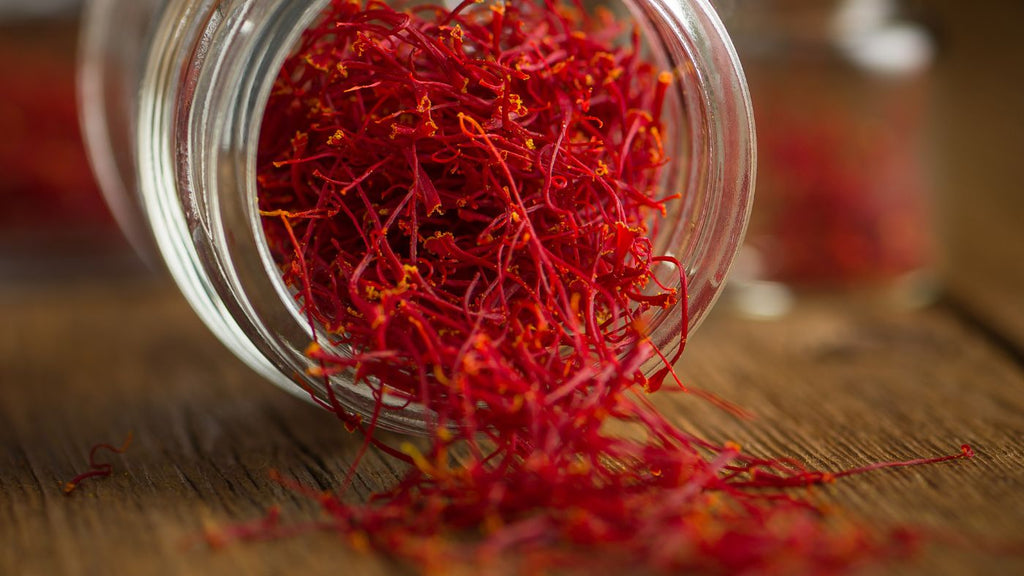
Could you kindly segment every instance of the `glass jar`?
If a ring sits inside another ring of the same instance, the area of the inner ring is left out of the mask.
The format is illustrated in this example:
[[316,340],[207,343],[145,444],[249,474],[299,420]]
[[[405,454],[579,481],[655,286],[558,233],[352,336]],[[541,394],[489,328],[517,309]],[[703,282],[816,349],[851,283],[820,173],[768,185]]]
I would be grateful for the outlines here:
[[788,289],[858,293],[886,302],[909,306],[925,303],[934,293],[931,274],[935,257],[927,160],[927,125],[930,71],[936,43],[923,22],[922,7],[905,0],[716,0],[746,66],[759,132],[758,200],[734,285],[741,308],[758,315],[774,316],[786,309]]
[[[256,199],[255,161],[262,116],[273,82],[292,46],[325,7],[328,0],[297,2],[289,0],[92,0],[85,13],[80,82],[82,112],[95,169],[127,235],[142,251],[159,255],[191,305],[213,332],[236,354],[264,377],[301,396],[327,394],[323,380],[306,375],[313,364],[304,352],[315,335],[285,284],[264,240]],[[689,284],[690,330],[695,329],[715,302],[742,237],[752,197],[754,136],[748,95],[739,62],[718,18],[706,0],[629,0],[621,6],[631,14],[659,65],[679,75],[667,101],[666,145],[677,159],[666,172],[666,185],[681,194],[658,228],[654,249],[676,256],[684,265]],[[651,340],[669,356],[681,345],[681,305],[658,314],[650,323]],[[375,405],[369,392],[341,374],[331,384],[343,405],[354,413],[369,417]],[[422,430],[425,413],[409,408],[387,413],[380,426],[399,431]]]

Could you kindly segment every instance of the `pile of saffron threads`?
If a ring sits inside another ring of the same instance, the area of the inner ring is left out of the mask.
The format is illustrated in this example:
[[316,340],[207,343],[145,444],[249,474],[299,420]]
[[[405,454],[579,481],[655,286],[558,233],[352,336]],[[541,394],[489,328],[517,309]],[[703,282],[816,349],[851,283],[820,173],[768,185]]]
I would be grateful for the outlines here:
[[[831,475],[807,470],[794,461],[753,458],[734,445],[719,446],[682,431],[652,409],[645,394],[676,378],[671,364],[646,338],[646,319],[686,299],[682,270],[678,287],[662,284],[654,269],[679,263],[653,253],[651,223],[675,198],[658,188],[668,159],[662,144],[662,107],[674,76],[643,58],[638,33],[622,26],[610,13],[556,0],[492,3],[464,2],[453,9],[419,4],[400,12],[379,1],[334,1],[284,64],[266,110],[259,151],[258,196],[268,242],[303,311],[331,338],[309,346],[316,378],[349,373],[377,399],[376,413],[366,422],[348,413],[331,392],[316,400],[384,451],[412,465],[399,484],[361,504],[314,492],[327,519],[314,527],[342,532],[354,543],[402,557],[430,572],[457,560],[529,571],[620,565],[651,570],[797,574],[841,571],[862,561],[905,552],[907,540],[878,535],[828,514],[787,488],[808,486],[867,469]],[[397,399],[425,406],[432,414],[427,448],[392,447],[372,439],[372,432]],[[275,518],[232,532],[243,540],[293,532]],[[639,368],[651,358],[661,358],[664,368],[648,379]],[[610,424],[640,429],[641,434],[615,435]]]

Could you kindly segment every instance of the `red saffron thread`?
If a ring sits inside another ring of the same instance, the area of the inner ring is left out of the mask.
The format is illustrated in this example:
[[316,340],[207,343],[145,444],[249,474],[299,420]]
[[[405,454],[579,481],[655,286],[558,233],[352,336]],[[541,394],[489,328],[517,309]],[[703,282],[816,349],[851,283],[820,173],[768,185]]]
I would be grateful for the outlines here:
[[122,445],[118,447],[113,445],[104,443],[94,445],[91,449],[89,455],[89,470],[79,474],[63,485],[63,491],[65,495],[70,495],[79,485],[83,481],[92,478],[103,477],[107,477],[111,475],[113,470],[113,465],[108,462],[103,462],[97,461],[97,457],[100,451],[107,451],[116,454],[122,454],[128,450],[133,438],[133,434],[129,433]]
[[[956,456],[880,464],[830,474],[808,470],[795,461],[754,458],[733,444],[718,445],[684,432],[656,412],[645,397],[669,379],[685,390],[668,357],[652,347],[645,330],[650,316],[680,306],[686,326],[686,279],[678,261],[653,253],[660,217],[676,197],[659,191],[662,170],[671,159],[663,144],[665,98],[676,79],[644,59],[639,33],[624,28],[611,13],[557,0],[488,4],[467,0],[453,10],[419,4],[402,13],[378,1],[336,0],[304,35],[277,80],[264,117],[259,154],[258,195],[266,238],[305,316],[326,335],[308,349],[317,379],[343,374],[371,391],[377,410],[368,424],[343,410],[330,389],[317,403],[369,437],[360,454],[371,444],[412,466],[400,483],[360,506],[280,480],[319,501],[326,520],[309,528],[339,531],[359,546],[401,555],[429,572],[457,559],[488,563],[516,556],[525,569],[618,561],[657,570],[733,572],[833,572],[906,551],[908,538],[884,538],[827,513],[799,494],[779,489],[807,486],[873,470],[971,457],[969,447]],[[428,448],[387,446],[371,436],[380,418],[415,402],[432,412]],[[257,523],[218,533],[215,544],[282,534],[276,513]],[[616,436],[607,429],[614,423],[635,424],[639,437]],[[654,272],[666,263],[677,268],[678,288]],[[663,367],[649,379],[640,368],[654,357]],[[708,393],[697,394],[731,411],[740,410]],[[579,553],[599,546],[606,554]]]

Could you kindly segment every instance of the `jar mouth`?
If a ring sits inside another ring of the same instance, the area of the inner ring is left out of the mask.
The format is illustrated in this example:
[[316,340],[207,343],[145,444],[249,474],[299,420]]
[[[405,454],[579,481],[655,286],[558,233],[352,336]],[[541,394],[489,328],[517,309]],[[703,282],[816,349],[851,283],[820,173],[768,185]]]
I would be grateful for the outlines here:
[[[323,403],[328,397],[361,416],[371,417],[377,402],[367,386],[351,386],[351,377],[336,376],[326,385],[305,351],[311,341],[329,342],[328,334],[313,330],[290,288],[286,286],[266,240],[257,203],[256,166],[261,123],[275,77],[300,36],[326,7],[328,0],[299,3],[277,0],[262,2],[224,0],[200,6],[166,8],[155,42],[168,42],[174,49],[151,56],[141,97],[138,147],[143,201],[169,269],[200,316],[231,349],[264,376],[301,397],[314,390]],[[678,73],[672,97],[681,128],[673,131],[673,146],[682,157],[668,176],[669,185],[685,193],[668,215],[674,225],[660,228],[655,241],[656,252],[674,254],[684,265],[690,290],[690,325],[683,327],[682,303],[651,318],[649,338],[668,356],[680,347],[679,333],[695,330],[716,298],[742,238],[751,202],[754,142],[750,104],[739,63],[723,28],[706,0],[622,0],[642,31],[658,63]],[[426,415],[422,408],[395,401],[403,410],[386,411],[378,426],[404,432],[423,431]]]
[[[678,338],[680,333],[691,335],[700,327],[720,295],[730,268],[741,246],[752,206],[756,165],[756,139],[750,97],[739,59],[724,26],[707,0],[624,0],[649,35],[658,39],[665,58],[681,80],[672,86],[684,108],[686,130],[680,132],[688,141],[681,147],[687,155],[681,163],[685,173],[670,184],[684,196],[665,219],[678,222],[671,234],[657,235],[655,252],[675,255],[684,266],[689,301],[678,305],[688,307],[687,326],[681,326],[682,315],[677,307],[657,316],[649,325],[651,342],[669,358],[685,343]],[[645,368],[650,371],[661,367],[660,361],[652,360]]]

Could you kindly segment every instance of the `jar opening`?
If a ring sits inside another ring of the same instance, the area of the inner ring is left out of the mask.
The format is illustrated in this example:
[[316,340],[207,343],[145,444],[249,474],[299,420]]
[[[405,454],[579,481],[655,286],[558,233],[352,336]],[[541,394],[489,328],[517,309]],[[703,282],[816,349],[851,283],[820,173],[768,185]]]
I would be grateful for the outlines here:
[[[316,253],[292,261],[290,254],[299,252],[299,244],[318,242],[302,221],[314,212],[329,212],[340,221],[328,229],[350,226],[358,230],[358,235],[377,234],[395,263],[416,259],[416,250],[423,252],[454,238],[450,232],[425,226],[435,212],[427,205],[411,223],[397,218],[389,210],[404,211],[410,201],[437,202],[436,209],[442,213],[440,196],[433,183],[466,168],[457,166],[460,148],[443,145],[425,155],[414,147],[395,163],[378,155],[362,158],[365,147],[382,143],[369,135],[374,125],[389,123],[391,141],[419,130],[438,132],[435,115],[443,117],[445,107],[466,106],[484,98],[500,99],[513,89],[513,72],[521,72],[520,81],[534,75],[552,74],[553,67],[568,65],[556,59],[562,54],[547,54],[542,67],[536,64],[507,69],[507,87],[492,84],[501,78],[468,78],[458,70],[445,70],[454,84],[461,80],[461,92],[477,100],[458,101],[443,90],[432,93],[426,82],[388,83],[369,75],[359,82],[349,78],[368,62],[360,61],[352,72],[330,52],[314,51],[309,39],[310,32],[326,25],[342,27],[342,23],[326,22],[319,15],[287,51],[284,67],[270,91],[271,104],[283,95],[288,104],[264,111],[257,165],[272,167],[258,176],[257,198],[263,218],[255,231],[269,247],[268,275],[282,280],[278,287],[299,322],[318,329],[312,337],[320,353],[334,358],[351,357],[348,344],[332,345],[350,322],[363,320],[362,313],[350,316],[347,311],[324,314],[324,307],[333,304],[337,296],[322,290],[326,284],[338,288],[337,275],[365,274],[364,263],[348,262],[352,255],[330,250],[323,263],[325,276],[311,282],[309,275],[290,273],[299,265],[309,272],[310,259],[324,256]],[[657,114],[665,123],[649,127],[636,120],[621,129],[625,149],[632,140],[647,137],[656,148],[648,153],[661,156],[652,186],[658,189],[654,196],[673,199],[642,218],[640,223],[654,239],[652,253],[673,259],[679,256],[688,276],[700,274],[698,263],[706,248],[699,243],[718,240],[698,236],[709,227],[704,221],[715,216],[710,208],[716,200],[694,190],[708,189],[711,177],[699,168],[711,163],[704,151],[709,130],[704,126],[709,110],[701,92],[701,81],[687,46],[669,41],[663,16],[650,6],[630,2],[598,4],[586,18],[604,18],[606,26],[618,21],[632,21],[607,40],[609,49],[633,46],[636,59],[649,66],[656,78],[647,87],[662,91],[657,100]],[[382,50],[394,61],[411,57],[408,46],[403,46],[394,31],[409,24],[397,19],[436,10],[428,5],[410,4],[407,12],[378,14],[375,27],[394,27],[369,45],[358,35],[345,46],[349,51]],[[310,197],[300,211],[295,208],[295,196],[304,192],[285,189],[287,209],[283,209],[263,190],[288,188],[287,180],[275,179],[274,172],[288,170],[290,179],[308,160],[315,141],[326,145],[316,149],[318,154],[331,156],[329,167],[323,164],[301,176],[321,193]],[[686,330],[686,303],[681,300],[674,305],[643,315],[660,347],[674,351],[682,344],[680,334]],[[464,217],[455,226],[466,237],[489,240],[498,215],[481,213],[463,204],[458,209],[479,222],[474,230]],[[678,266],[666,261],[657,264],[654,277],[643,289],[655,296],[661,290],[682,290]],[[359,212],[363,206],[349,207],[337,195],[325,201],[324,190],[334,188],[340,196],[362,194],[364,186],[369,191],[362,203],[375,203],[378,190],[402,199],[396,205]],[[466,39],[460,26],[446,21],[439,26],[440,34],[449,34],[449,44],[440,44],[441,48],[466,49]],[[549,159],[554,169],[557,153],[531,157],[527,149],[511,150],[529,158],[514,168],[524,175]],[[417,226],[416,234],[430,239],[408,249],[401,233],[388,229],[397,226]],[[338,84],[334,92],[319,92],[319,101],[310,102],[311,82],[320,82],[325,76]],[[545,201],[552,202],[552,191],[565,186],[565,176],[548,172],[544,186]],[[617,70],[604,81],[611,82],[616,74],[637,74],[635,61],[621,66],[610,52],[600,52]],[[519,94],[512,94],[503,106],[522,108],[511,115],[511,121],[531,120]],[[309,117],[311,110],[318,118],[303,118],[302,130],[285,120],[298,106]],[[579,73],[582,81],[592,84],[600,66]],[[395,179],[393,169],[404,167],[410,168],[404,181]],[[341,372],[344,385],[354,378],[354,367]],[[334,42],[345,30],[320,33]],[[422,265],[411,264],[419,280],[424,280]],[[495,5],[478,10],[504,13],[505,8]],[[267,152],[268,142],[276,142],[279,149]],[[514,180],[507,162],[501,162],[509,178]],[[527,138],[525,148],[535,148],[534,138]],[[380,292],[386,282],[379,289],[369,285],[359,288]],[[345,142],[353,139],[362,140],[346,149]],[[373,70],[383,79],[391,71]],[[452,225],[452,219],[441,220],[440,227]],[[437,272],[427,260],[428,276]],[[627,112],[650,116],[651,110]],[[507,132],[510,116],[505,116],[503,129]],[[484,133],[480,125],[489,119],[481,118],[475,125]],[[609,170],[601,159],[597,170]],[[445,182],[445,192],[451,192],[452,182]],[[653,371],[660,363],[652,360],[649,368]],[[591,130],[604,123],[596,118]],[[400,284],[404,285],[409,270],[405,270]],[[588,86],[587,94],[595,94],[595,86]],[[310,68],[318,75],[310,81]],[[486,50],[488,46],[475,46],[474,50]],[[423,72],[411,70],[411,78]],[[654,136],[639,134],[649,129]],[[604,86],[597,86],[598,99]],[[385,237],[398,235],[397,242]],[[382,298],[378,292],[367,297]],[[480,280],[467,277],[465,283]],[[552,206],[567,211],[574,208]],[[466,187],[466,181],[453,186]]]
[[[321,385],[320,364],[307,354],[310,341],[329,342],[330,322],[322,322],[314,334],[308,315],[295,298],[297,291],[282,280],[281,268],[263,224],[269,209],[259,204],[260,137],[265,113],[283,64],[328,4],[326,0],[307,3],[225,1],[209,3],[166,3],[160,11],[141,85],[136,144],[141,201],[167,266],[200,316],[233,351],[269,379],[300,395]],[[660,152],[673,160],[663,174],[666,196],[680,191],[681,199],[661,217],[643,221],[656,234],[652,253],[673,255],[683,262],[690,287],[690,328],[695,327],[716,297],[743,231],[750,202],[753,141],[749,105],[739,66],[721,25],[706,1],[628,0],[610,6],[636,23],[644,56],[673,77],[661,93],[665,127],[655,139]],[[650,318],[650,340],[667,355],[673,354],[685,327],[678,307]],[[375,399],[338,379],[339,385],[319,392],[321,397],[337,394],[339,403],[364,416],[374,412]],[[535,164],[550,160],[550,149],[530,150],[524,138],[519,156],[501,157],[489,175],[498,190],[514,181],[502,172],[532,153],[546,154]],[[397,137],[411,128],[407,121],[443,103],[418,101],[406,111],[388,110]],[[451,116],[476,144],[482,144],[490,119]],[[422,428],[422,416],[405,409],[390,416],[384,427],[408,431]],[[623,170],[620,160],[594,158],[574,168],[600,178],[605,171]],[[496,91],[502,78],[481,73],[474,77],[472,90]],[[433,229],[429,250],[451,252],[445,230]],[[671,266],[659,264],[655,278],[670,288],[675,282]],[[490,146],[480,145],[474,153],[483,161],[461,169],[476,170],[490,162]],[[504,93],[504,109],[519,114],[511,92]],[[643,124],[644,114],[626,107],[629,122]],[[659,75],[654,75],[645,99],[660,90]],[[429,156],[440,164],[452,158],[436,149]],[[589,95],[586,74],[579,74],[580,90]],[[564,105],[555,97],[546,104],[553,109]],[[351,92],[372,91],[371,81]],[[621,130],[635,140],[640,130]],[[583,43],[568,30],[560,35]],[[336,134],[321,134],[324,144]],[[550,186],[562,184],[549,174]],[[362,174],[344,177],[349,184]],[[428,172],[428,168],[416,167],[412,173]],[[454,31],[444,41],[455,43]],[[490,10],[509,9],[497,3]]]

